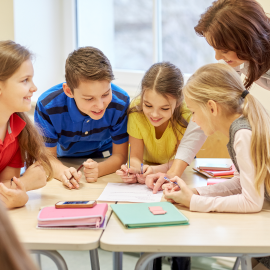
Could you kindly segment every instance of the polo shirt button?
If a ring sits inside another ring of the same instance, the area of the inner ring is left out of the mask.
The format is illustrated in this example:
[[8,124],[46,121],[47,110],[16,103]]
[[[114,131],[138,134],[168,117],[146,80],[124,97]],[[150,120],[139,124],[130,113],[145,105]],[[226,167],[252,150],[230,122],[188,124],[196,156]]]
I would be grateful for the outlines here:
[[91,120],[87,120],[87,124],[89,121]]
[[86,136],[88,133],[88,131],[86,131],[85,134]]

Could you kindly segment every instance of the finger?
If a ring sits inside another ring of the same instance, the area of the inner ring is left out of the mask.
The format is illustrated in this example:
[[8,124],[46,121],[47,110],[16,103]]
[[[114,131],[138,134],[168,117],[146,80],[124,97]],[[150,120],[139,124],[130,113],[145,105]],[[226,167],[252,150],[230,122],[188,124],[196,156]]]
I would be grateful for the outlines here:
[[86,181],[89,183],[92,183],[97,182],[97,178],[89,177],[87,179],[86,177]]
[[89,169],[93,169],[98,167],[98,163],[94,161],[90,162],[84,162],[83,164],[85,168]]
[[[72,178],[72,174],[70,170],[72,170],[72,167],[69,168],[63,172],[66,180],[67,178],[68,180]],[[73,169],[75,169],[74,167]]]
[[70,184],[77,189],[79,188],[79,185],[77,181],[73,178],[70,180],[69,179]]
[[165,181],[166,181],[163,176],[160,176],[155,185],[153,189],[153,193],[155,194],[156,193],[160,190],[162,190],[162,186]]
[[64,186],[66,186],[71,189],[73,188],[73,186],[70,182],[68,178],[64,175],[63,174],[61,180]]
[[174,187],[172,183],[166,183],[162,185],[162,189],[165,190],[163,189],[167,188],[170,189],[168,190],[173,189],[173,187]]
[[72,176],[68,179],[73,178],[78,181],[80,178],[80,173],[82,172],[76,172],[78,171],[74,168],[73,167],[69,168],[69,170]]
[[155,185],[154,187],[154,182],[159,178],[155,175],[151,174],[152,175],[148,175],[145,180],[145,183],[149,188],[154,189]]
[[2,183],[0,183],[0,192],[6,199],[9,194],[10,193],[8,188]]
[[180,178],[176,176],[171,179],[169,180],[173,182],[177,182],[177,183],[180,188],[181,189],[186,186],[187,186],[185,182]]
[[173,197],[172,198],[172,193],[167,189],[169,188],[165,188],[164,192],[163,190],[164,198],[167,199],[172,199]]
[[121,170],[125,171],[126,172],[128,168],[127,165],[123,164],[122,166],[121,164]]
[[26,189],[24,187],[24,185],[21,180],[14,176],[13,178],[13,182],[15,183],[17,187],[15,188],[22,190]]
[[136,174],[139,173],[139,170],[133,167],[131,167],[127,169],[127,172],[132,174]]
[[127,173],[122,170],[118,170],[117,169],[116,174],[120,176],[125,175],[127,175]]

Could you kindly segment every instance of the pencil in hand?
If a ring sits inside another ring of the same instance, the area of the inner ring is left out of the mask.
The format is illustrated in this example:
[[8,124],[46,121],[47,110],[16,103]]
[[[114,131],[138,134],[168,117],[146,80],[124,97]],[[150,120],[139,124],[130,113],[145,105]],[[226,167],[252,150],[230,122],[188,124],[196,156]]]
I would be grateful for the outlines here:
[[[131,146],[129,142],[128,149],[128,169],[130,169],[130,158]],[[128,171],[128,175],[129,177],[129,173]]]

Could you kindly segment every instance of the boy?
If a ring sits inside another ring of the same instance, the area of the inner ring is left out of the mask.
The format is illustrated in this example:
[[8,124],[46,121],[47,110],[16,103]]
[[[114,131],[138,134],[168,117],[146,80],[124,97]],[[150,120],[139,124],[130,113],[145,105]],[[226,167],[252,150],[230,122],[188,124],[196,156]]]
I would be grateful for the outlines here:
[[[88,156],[87,161],[83,163],[85,176],[87,182],[96,182],[98,177],[115,172],[127,159],[127,145],[128,141],[127,126],[127,118],[126,111],[129,105],[130,100],[128,94],[120,88],[110,82],[114,79],[114,77],[110,63],[106,56],[99,49],[92,47],[85,47],[77,49],[69,55],[66,61],[65,72],[66,83],[58,84],[42,94],[38,100],[35,112],[35,122],[43,129],[46,146],[55,157],[77,157]],[[54,177],[70,188],[79,188],[78,182],[81,177],[81,173],[77,172],[75,168],[69,168],[63,165],[61,161],[56,158],[51,161],[54,172]],[[98,163],[90,159],[96,157],[107,157],[111,156],[102,162]]]

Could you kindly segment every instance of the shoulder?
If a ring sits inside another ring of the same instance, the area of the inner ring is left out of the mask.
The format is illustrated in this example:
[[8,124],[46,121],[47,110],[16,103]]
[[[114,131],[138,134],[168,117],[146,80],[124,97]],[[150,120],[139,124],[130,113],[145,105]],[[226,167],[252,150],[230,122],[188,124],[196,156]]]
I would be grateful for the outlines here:
[[111,84],[112,94],[112,102],[113,102],[124,105],[127,104],[129,104],[130,100],[130,98],[128,94],[121,88],[114,84]]
[[62,106],[66,103],[67,97],[63,90],[63,86],[62,88],[63,83],[61,83],[59,84],[54,86],[48,90],[43,93],[38,99],[37,103],[45,108],[49,108],[57,106]]
[[243,148],[244,148],[249,150],[250,148],[252,135],[252,131],[248,129],[239,129],[235,134],[234,147],[236,151],[237,147],[239,150]]

